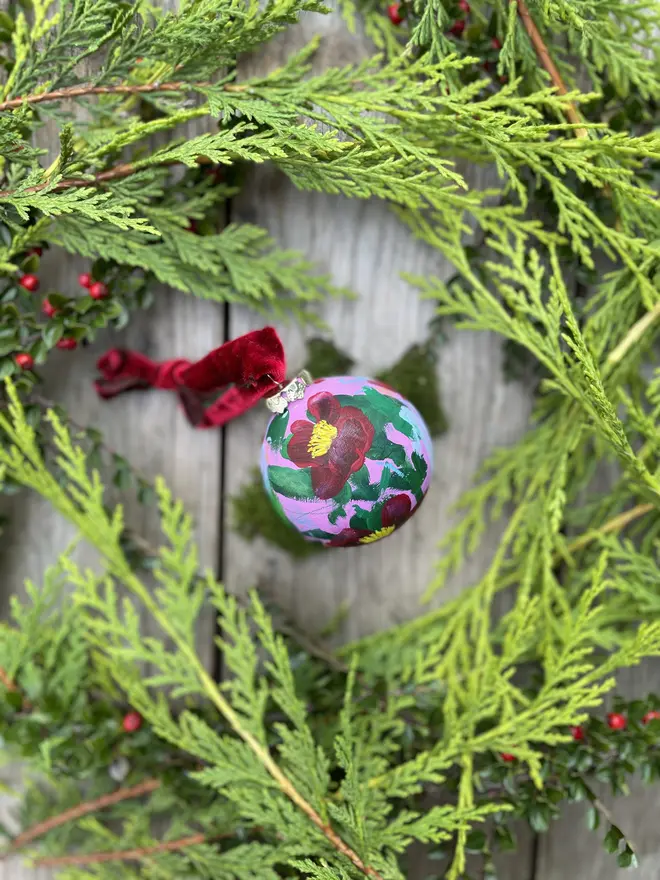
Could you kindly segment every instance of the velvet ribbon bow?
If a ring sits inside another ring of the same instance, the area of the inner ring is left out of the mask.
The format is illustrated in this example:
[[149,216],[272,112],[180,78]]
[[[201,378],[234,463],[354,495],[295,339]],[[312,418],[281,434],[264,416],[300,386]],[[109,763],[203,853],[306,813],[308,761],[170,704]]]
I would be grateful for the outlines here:
[[[94,382],[97,393],[104,399],[109,399],[128,391],[152,388],[176,391],[189,421],[196,428],[219,427],[245,412],[264,397],[276,391],[285,380],[286,366],[283,344],[274,328],[268,327],[245,334],[226,343],[194,363],[181,358],[158,363],[135,351],[112,348],[98,359],[97,366],[102,376]],[[217,392],[231,385],[226,392],[217,398]]]

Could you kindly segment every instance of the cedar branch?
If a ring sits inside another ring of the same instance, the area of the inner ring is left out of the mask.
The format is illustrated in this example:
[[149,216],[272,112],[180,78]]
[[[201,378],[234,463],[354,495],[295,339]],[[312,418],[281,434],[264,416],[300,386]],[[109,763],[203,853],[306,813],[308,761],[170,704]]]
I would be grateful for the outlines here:
[[201,844],[208,840],[204,834],[200,833],[176,840],[163,842],[152,846],[118,851],[101,852],[86,854],[78,854],[54,857],[46,857],[36,860],[35,865],[41,867],[57,867],[115,861],[137,861],[154,854],[161,852],[168,852],[180,850],[190,846]]
[[138,797],[153,792],[161,786],[161,781],[151,777],[129,788],[121,788],[116,791],[79,804],[33,826],[15,837],[10,843],[9,852],[14,851],[51,830],[70,821],[74,821],[84,816],[128,799]]
[[[558,93],[563,96],[567,94],[568,90],[532,17],[526,4],[525,0],[517,0],[517,7],[518,13],[540,62],[549,75]],[[583,127],[583,122],[574,104],[568,104],[565,111],[567,117],[572,124],[582,127],[575,129],[575,135],[580,138],[588,137],[587,130]]]
[[[336,653],[339,658],[349,657],[389,635],[396,629],[400,636],[410,638],[412,634],[436,621],[447,618],[458,605],[459,600],[455,599],[430,612],[407,622],[341,646]],[[601,526],[589,530],[580,535],[569,544],[566,549],[570,553],[584,548],[601,535],[619,531],[635,520],[656,509],[656,505],[644,503],[613,517]],[[514,571],[497,579],[495,583],[495,592],[499,592],[518,583],[520,576],[519,571]],[[556,553],[553,557],[553,564],[559,564],[563,557],[561,553]]]
[[[131,95],[161,92],[173,92],[198,89],[211,86],[211,82],[201,82],[193,84],[180,81],[134,85],[94,86],[90,84],[60,89],[55,91],[19,97],[0,103],[0,112],[17,108],[25,103],[30,105],[76,98],[88,95],[117,94],[127,94]],[[107,181],[127,177],[139,170],[129,163],[125,163],[96,174],[90,178],[71,178],[60,181],[53,189],[54,191],[97,186]],[[34,194],[48,188],[49,181],[23,190],[22,195]],[[228,83],[223,86],[224,91],[237,92],[244,91],[247,86],[233,83]],[[0,191],[0,198],[6,198],[15,194],[15,190]]]

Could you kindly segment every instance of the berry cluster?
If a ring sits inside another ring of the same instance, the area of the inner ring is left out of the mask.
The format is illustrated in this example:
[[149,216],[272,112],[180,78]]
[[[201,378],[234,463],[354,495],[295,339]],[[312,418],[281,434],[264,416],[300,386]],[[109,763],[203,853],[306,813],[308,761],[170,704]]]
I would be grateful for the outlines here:
[[[607,724],[610,729],[616,731],[620,731],[625,730],[628,725],[628,719],[623,713],[617,712],[612,712],[607,715]],[[572,726],[570,732],[573,740],[580,743],[586,739],[587,732],[583,726]],[[650,710],[645,713],[641,722],[645,725],[655,720],[660,720],[660,711],[656,710]],[[514,755],[510,753],[500,753],[499,758],[506,763],[514,762],[516,759]]]
[[[105,299],[109,294],[108,286],[101,281],[95,281],[91,274],[86,272],[79,275],[78,280],[80,286],[88,290],[89,296],[95,300]],[[36,293],[40,287],[40,281],[37,275],[30,273],[20,275],[18,282],[19,286],[31,293]],[[34,358],[27,352],[20,352],[15,357],[16,364],[23,370],[31,370],[34,365]],[[57,341],[56,347],[61,350],[72,350],[77,348],[77,341],[70,337],[65,337]],[[52,319],[59,311],[46,296],[42,304],[42,313]],[[35,248],[28,254],[41,256],[42,248]]]

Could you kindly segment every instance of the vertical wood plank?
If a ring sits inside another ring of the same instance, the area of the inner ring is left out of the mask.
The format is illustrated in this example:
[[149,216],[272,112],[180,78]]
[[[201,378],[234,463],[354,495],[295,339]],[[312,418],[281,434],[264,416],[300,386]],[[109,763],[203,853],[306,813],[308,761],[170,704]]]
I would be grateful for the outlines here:
[[[453,331],[440,354],[438,369],[444,404],[450,423],[449,431],[435,443],[435,476],[422,510],[399,532],[367,547],[328,551],[299,562],[260,539],[249,544],[225,525],[223,540],[223,577],[230,592],[242,593],[255,585],[288,613],[302,631],[312,634],[321,630],[345,602],[350,610],[337,639],[352,639],[421,614],[420,597],[433,575],[437,544],[454,522],[450,507],[470,485],[476,468],[493,448],[514,442],[524,431],[532,402],[523,387],[503,380],[501,341],[493,335]],[[266,227],[282,247],[300,249],[336,282],[357,292],[358,300],[328,302],[321,311],[336,345],[356,360],[355,375],[373,375],[394,364],[411,344],[425,340],[434,308],[399,277],[404,272],[449,278],[454,270],[438,253],[412,237],[384,203],[300,192],[272,167],[253,168],[245,189],[233,205],[233,220],[253,222]],[[327,17],[311,16],[242,64],[242,76],[261,75],[275,67],[320,31],[324,39],[313,63],[316,70],[361,60],[370,50],[365,40],[348,35],[338,13]],[[235,496],[257,466],[268,413],[263,407],[229,425],[225,433],[225,492]],[[484,537],[480,551],[436,599],[437,605],[461,592],[483,573],[497,546],[501,527],[493,527]],[[519,852],[503,860],[503,877],[528,880],[532,871],[531,835],[522,832]],[[279,324],[291,375],[303,364],[305,330]],[[228,330],[231,338],[265,324],[267,320],[232,305]],[[439,864],[426,861],[422,852],[408,877],[419,880],[438,871]],[[483,169],[470,168],[467,175],[475,185],[486,185]]]
[[[499,338],[486,333],[452,332],[439,357],[439,377],[451,429],[435,443],[435,474],[429,495],[418,515],[387,540],[365,547],[337,550],[298,563],[261,540],[249,545],[230,530],[224,533],[225,579],[232,590],[241,591],[257,583],[277,598],[305,628],[322,628],[342,600],[350,601],[350,615],[341,638],[353,638],[420,614],[419,598],[432,576],[437,543],[453,522],[450,507],[470,484],[475,470],[492,448],[513,442],[524,430],[530,409],[530,398],[520,384],[504,382],[501,370],[502,353]],[[328,302],[322,311],[336,344],[355,358],[354,374],[371,375],[396,362],[410,344],[424,340],[434,308],[399,277],[405,271],[448,278],[454,271],[435,251],[413,238],[384,203],[300,192],[273,168],[255,168],[245,189],[234,204],[234,220],[256,222],[266,227],[282,247],[297,247],[331,275],[336,283],[353,288],[359,299]],[[321,30],[324,38],[315,64],[318,69],[363,57],[366,43],[347,34],[338,15],[309,19],[245,64],[244,75],[263,74]],[[231,423],[226,432],[226,492],[235,494],[257,464],[267,418],[265,407]],[[477,578],[494,551],[500,530],[496,528],[486,535],[481,551],[449,585],[438,601],[449,599]],[[297,327],[279,326],[287,351],[290,375],[303,363],[305,332]],[[267,321],[232,305],[228,332],[233,338]],[[476,184],[484,172],[473,167],[469,174]]]
[[[148,311],[134,316],[127,330],[118,335],[105,330],[91,346],[72,352],[53,351],[41,372],[44,379],[43,394],[64,407],[77,425],[98,427],[106,443],[149,480],[163,474],[174,495],[182,499],[195,520],[201,567],[218,568],[220,536],[222,438],[219,431],[196,431],[187,423],[174,394],[156,391],[132,394],[104,402],[96,394],[92,385],[97,357],[109,347],[118,345],[139,350],[158,361],[181,356],[195,361],[225,339],[224,304],[201,300],[160,286],[155,289],[155,305]],[[9,515],[9,525],[2,537],[0,560],[0,613],[6,618],[9,595],[22,593],[26,577],[40,583],[44,569],[55,561],[73,535],[73,529],[40,498],[23,493],[10,499],[2,499],[2,510]],[[39,271],[43,286],[38,298],[54,291],[87,295],[78,287],[77,276],[88,267],[63,251],[48,252]],[[122,501],[128,526],[150,544],[160,545],[159,517],[155,505],[142,506],[131,491],[120,496],[109,487],[108,497]],[[23,865],[19,856],[0,863],[0,880],[50,880],[54,873],[45,869],[33,870]],[[215,617],[210,607],[202,616],[198,630],[199,654],[209,669],[213,664]],[[55,126],[47,129],[45,145],[55,152],[59,147]],[[1,796],[0,809],[4,816],[10,808],[11,799]],[[189,127],[191,135],[203,132],[205,120]],[[83,548],[80,559],[93,563],[94,554]],[[176,0],[164,0],[163,6],[176,7]]]

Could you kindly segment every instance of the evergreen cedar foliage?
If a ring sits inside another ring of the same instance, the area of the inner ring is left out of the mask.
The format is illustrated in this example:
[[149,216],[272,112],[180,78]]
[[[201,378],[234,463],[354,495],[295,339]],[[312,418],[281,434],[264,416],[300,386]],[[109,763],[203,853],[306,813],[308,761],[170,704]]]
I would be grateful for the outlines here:
[[[499,851],[514,846],[512,821],[521,816],[543,831],[566,799],[583,800],[589,821],[621,866],[635,864],[634,848],[594,793],[599,780],[621,792],[635,768],[652,781],[660,772],[658,709],[653,699],[601,708],[618,670],[660,653],[658,542],[660,373],[655,372],[655,343],[660,327],[657,103],[660,93],[657,3],[557,1],[459,4],[414,0],[390,12],[372,0],[342,0],[341,9],[351,27],[359,17],[381,54],[357,66],[309,73],[316,41],[267,76],[237,78],[236,60],[296,21],[301,11],[325,12],[318,0],[182,0],[176,14],[145,2],[25,0],[0,15],[2,50],[0,235],[0,374],[8,380],[0,422],[5,489],[29,488],[48,500],[103,557],[104,572],[81,571],[67,549],[0,630],[2,737],[31,769],[20,817],[23,833],[7,842],[7,851],[26,851],[71,879],[93,878],[405,878],[412,844],[420,841],[437,860],[437,877],[459,878],[473,869],[468,853],[479,852],[478,876],[492,876]],[[155,487],[162,518],[163,546],[155,552],[124,528],[121,509],[104,503],[102,473],[148,501],[154,488],[121,459],[107,460],[99,434],[90,429],[73,442],[67,414],[44,410],[32,387],[53,346],[72,347],[107,325],[122,327],[158,281],[195,295],[308,318],[313,300],[340,293],[299,254],[281,251],[258,226],[221,223],[246,165],[271,161],[300,188],[388,200],[407,227],[455,264],[455,279],[409,278],[437,306],[438,322],[501,333],[517,366],[533,364],[539,391],[531,429],[517,445],[494,453],[462,501],[460,522],[447,538],[430,597],[476,546],[488,520],[510,511],[501,543],[484,578],[440,609],[329,654],[278,622],[254,595],[244,608],[198,567],[190,520],[161,481]],[[50,289],[38,270],[41,250],[58,247],[95,261],[83,287],[99,296]],[[194,621],[208,602],[217,610],[226,680],[216,683],[196,654]],[[491,164],[494,188],[481,192],[467,185],[458,162]],[[33,136],[47,123],[60,127],[60,155],[44,157]],[[618,478],[606,494],[592,492],[594,469],[602,461],[618,463]],[[499,592],[514,587],[510,610],[498,620],[493,614]],[[184,122],[207,119],[206,134],[187,135]],[[143,636],[145,616],[158,624],[163,639]],[[71,99],[82,112],[71,122]]]

